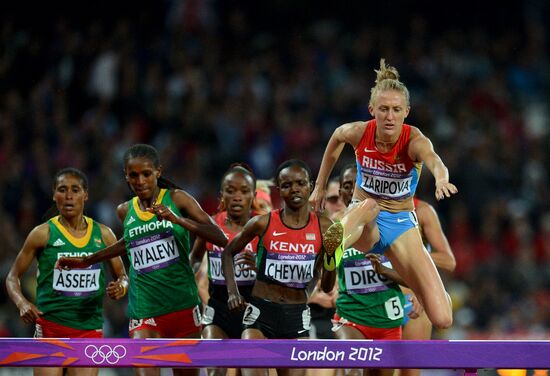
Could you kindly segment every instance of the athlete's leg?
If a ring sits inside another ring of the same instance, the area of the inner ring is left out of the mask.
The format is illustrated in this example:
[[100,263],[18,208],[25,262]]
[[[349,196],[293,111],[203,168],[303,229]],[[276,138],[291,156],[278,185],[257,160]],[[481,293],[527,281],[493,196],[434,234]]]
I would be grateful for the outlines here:
[[47,367],[41,368],[43,367],[38,367],[33,369],[33,375],[36,376],[62,376],[63,374],[63,368],[51,368]]
[[216,325],[206,325],[202,331],[202,338],[209,339],[224,339],[228,338],[228,336],[223,329]]
[[[342,325],[335,332],[335,338],[343,340],[350,340],[365,339],[364,335],[357,329],[350,326]],[[344,376],[359,376],[363,375],[363,370],[359,369],[344,369]]]
[[404,280],[413,291],[422,304],[427,315],[434,327],[441,329],[447,328],[452,325],[452,311],[450,298],[445,289],[438,272],[433,262],[428,253],[423,246],[421,238],[417,228],[411,228],[396,239],[385,253],[390,260],[394,269],[399,273]]
[[[161,334],[154,330],[146,328],[141,329],[132,331],[131,338],[135,339],[156,338],[162,338]],[[139,376],[160,376],[160,368],[135,368],[135,374]],[[200,369],[192,368],[185,369],[181,369],[173,368],[173,374],[179,376],[198,376],[200,372]],[[200,332],[196,332],[186,337],[187,338],[200,338]]]
[[[241,372],[243,376],[269,376],[269,369],[265,368],[241,368]],[[248,328],[243,331],[241,339],[267,339],[262,332],[258,329],[252,328]]]
[[83,376],[97,376],[99,371],[99,368],[67,368],[67,376],[78,376],[82,375]]
[[[200,372],[200,368],[173,368],[172,370],[174,376],[199,376]],[[191,334],[185,337],[186,338],[200,338],[201,336],[200,332],[198,329],[197,332]]]
[[[135,339],[158,338],[162,338],[159,332],[149,329],[142,329],[136,330],[131,332],[131,338]],[[135,375],[140,376],[160,376],[160,368],[134,368],[135,372]]]
[[335,376],[339,374],[339,372],[338,374],[339,369],[334,369],[317,368],[313,369],[307,369],[306,372],[306,376]]
[[[132,331],[130,336],[134,339],[159,338],[161,338],[160,333],[151,329],[145,329],[136,330]],[[135,376],[160,376],[160,368],[134,368]]]
[[[402,339],[407,340],[427,340],[431,339],[432,329],[432,325],[427,316],[424,310],[417,319],[409,319],[403,329],[402,335]],[[400,369],[400,376],[420,376],[422,370],[418,369]],[[412,291],[406,288],[402,288],[404,294],[408,294]]]
[[307,369],[301,368],[278,368],[277,370],[276,368],[277,374],[279,376],[305,376],[307,371]]
[[[224,339],[228,338],[228,337],[224,330],[219,327],[220,326],[214,325],[206,325],[202,331],[202,338],[209,339]],[[208,376],[223,376],[227,374],[227,368],[207,368],[207,372]]]
[[347,210],[342,219],[329,227],[323,236],[323,244],[325,249],[329,254],[335,251],[341,244],[345,250],[353,245],[362,249],[369,250],[378,242],[379,238],[378,228],[376,224],[376,219],[380,211],[378,204],[373,199],[367,199],[358,203],[350,205]]

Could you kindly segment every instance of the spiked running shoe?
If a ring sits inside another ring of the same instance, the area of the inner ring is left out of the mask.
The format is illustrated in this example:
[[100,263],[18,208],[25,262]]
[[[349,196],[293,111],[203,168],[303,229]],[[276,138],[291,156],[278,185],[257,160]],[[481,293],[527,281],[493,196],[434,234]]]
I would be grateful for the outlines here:
[[323,244],[325,251],[330,256],[334,255],[337,248],[342,245],[343,237],[343,226],[341,222],[337,221],[330,226],[327,230],[323,236]]

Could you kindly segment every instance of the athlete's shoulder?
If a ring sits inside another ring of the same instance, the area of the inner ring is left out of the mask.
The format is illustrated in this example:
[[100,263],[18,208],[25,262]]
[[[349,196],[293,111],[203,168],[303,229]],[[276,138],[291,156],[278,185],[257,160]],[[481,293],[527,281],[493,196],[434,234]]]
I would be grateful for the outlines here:
[[118,205],[116,209],[117,212],[122,211],[120,210],[128,211],[129,208],[132,201],[133,200],[129,200],[124,202],[123,202]]
[[416,137],[425,137],[418,127],[407,124],[404,124],[404,128],[406,125],[410,130],[410,134],[409,138],[412,139]]
[[112,232],[112,229],[108,226],[102,223],[98,222],[94,220],[93,222],[97,225],[102,233],[105,231],[109,231]]
[[366,120],[368,121],[362,120],[355,121],[344,123],[342,126],[357,128],[363,129],[367,127],[368,125],[374,121],[374,119],[370,120]]
[[252,234],[257,236],[263,234],[268,227],[270,220],[270,213],[265,213],[267,214],[258,215],[251,218],[248,221],[245,225],[242,232],[246,232],[248,234]]
[[370,121],[357,121],[344,124],[340,128],[340,132],[339,139],[346,142],[356,149],[362,141],[369,132],[369,124],[373,124],[374,119]]
[[419,151],[428,150],[433,148],[432,144],[429,138],[424,135],[417,127],[410,126],[410,134],[408,140],[408,145],[409,153],[413,153],[414,158],[411,159],[416,160],[416,156]]
[[251,224],[257,224],[262,226],[264,225],[266,226],[270,221],[271,217],[271,213],[274,213],[272,212],[264,214],[254,216],[249,219],[248,223]]
[[30,231],[29,235],[36,233],[40,234],[43,233],[48,233],[49,235],[50,228],[50,224],[49,220],[36,226]]
[[174,188],[176,189],[170,189],[165,193],[165,197],[167,194],[178,207],[190,201],[196,202],[196,200],[188,192],[184,190],[179,188]]
[[370,123],[372,121],[352,121],[354,122],[350,122],[342,124],[339,128],[340,132],[345,133],[343,134],[351,133],[355,134],[360,133],[361,135]]
[[47,221],[39,225],[38,225],[31,230],[27,236],[27,242],[37,246],[45,246],[47,243],[50,236],[50,225],[49,221]]
[[121,222],[123,222],[129,210],[130,206],[132,200],[128,200],[118,205],[116,209],[117,216],[118,216]]
[[172,198],[183,195],[184,196],[190,196],[190,194],[186,191],[184,189],[178,188],[174,188],[170,189],[166,189],[166,194],[169,194]]
[[116,240],[116,236],[111,228],[105,224],[94,221],[98,226],[103,240],[107,245],[114,243],[117,239]]

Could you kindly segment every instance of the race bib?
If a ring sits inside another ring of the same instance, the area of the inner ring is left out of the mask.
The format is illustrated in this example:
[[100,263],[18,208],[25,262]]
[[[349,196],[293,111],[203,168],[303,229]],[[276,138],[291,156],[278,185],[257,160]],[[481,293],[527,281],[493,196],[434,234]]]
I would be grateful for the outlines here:
[[[221,257],[221,252],[209,252],[209,264],[210,276],[212,283],[222,285],[226,285],[225,277],[223,273]],[[255,271],[251,270],[243,270],[244,266],[245,265],[237,264],[235,266],[235,279],[238,285],[249,285],[253,284],[256,279],[256,275]]]
[[314,269],[316,254],[296,254],[274,253],[270,253],[266,259],[265,270],[265,275],[270,279],[294,288],[305,288],[313,278]]
[[[346,260],[344,263],[344,267],[346,286],[346,290],[351,294],[363,294],[387,290],[388,288],[386,284],[391,281],[389,279],[376,273],[373,268],[371,262],[367,259],[357,259],[355,260]],[[388,261],[384,261],[383,265],[391,268],[391,263]]]
[[371,195],[387,199],[403,199],[409,197],[411,194],[411,185],[413,178],[412,176],[405,178],[393,178],[389,177],[368,175],[363,173],[361,188]]
[[180,257],[178,248],[173,235],[171,231],[165,232],[130,242],[129,249],[133,268],[139,273],[147,273],[167,267],[177,262]]
[[54,269],[53,282],[53,290],[67,296],[86,296],[95,294],[99,289],[101,270],[100,268],[96,268],[92,269],[62,270]]

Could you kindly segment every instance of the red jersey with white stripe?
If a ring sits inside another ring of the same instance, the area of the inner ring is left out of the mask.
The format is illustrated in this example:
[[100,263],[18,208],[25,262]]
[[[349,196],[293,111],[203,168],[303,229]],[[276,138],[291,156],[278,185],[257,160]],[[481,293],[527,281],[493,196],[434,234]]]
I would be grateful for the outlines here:
[[322,238],[319,219],[315,213],[310,212],[307,224],[302,228],[297,229],[288,227],[283,223],[281,217],[283,209],[271,211],[268,227],[261,238],[258,248],[257,265],[258,272],[257,279],[293,288],[304,289],[313,278],[316,259],[322,248]]
[[[221,265],[221,256],[224,248],[208,242],[207,241],[206,246],[208,257],[208,275],[211,283],[219,285],[226,285],[225,277]],[[239,286],[252,285],[256,279],[256,273],[252,270],[242,270],[242,265],[236,263],[235,268],[235,277],[236,281]],[[232,231],[226,226],[227,212],[223,211],[215,215],[214,219],[227,237],[228,239],[228,244],[240,231]],[[256,254],[259,240],[257,237],[250,241],[241,252],[248,252]]]
[[408,151],[411,129],[410,125],[404,124],[398,140],[389,152],[383,153],[377,149],[375,137],[376,133],[376,119],[367,122],[363,136],[355,149],[356,160],[358,171],[356,185],[370,197],[376,200],[382,210],[393,212],[410,211],[414,209],[412,198],[415,192],[423,163],[411,161]]

